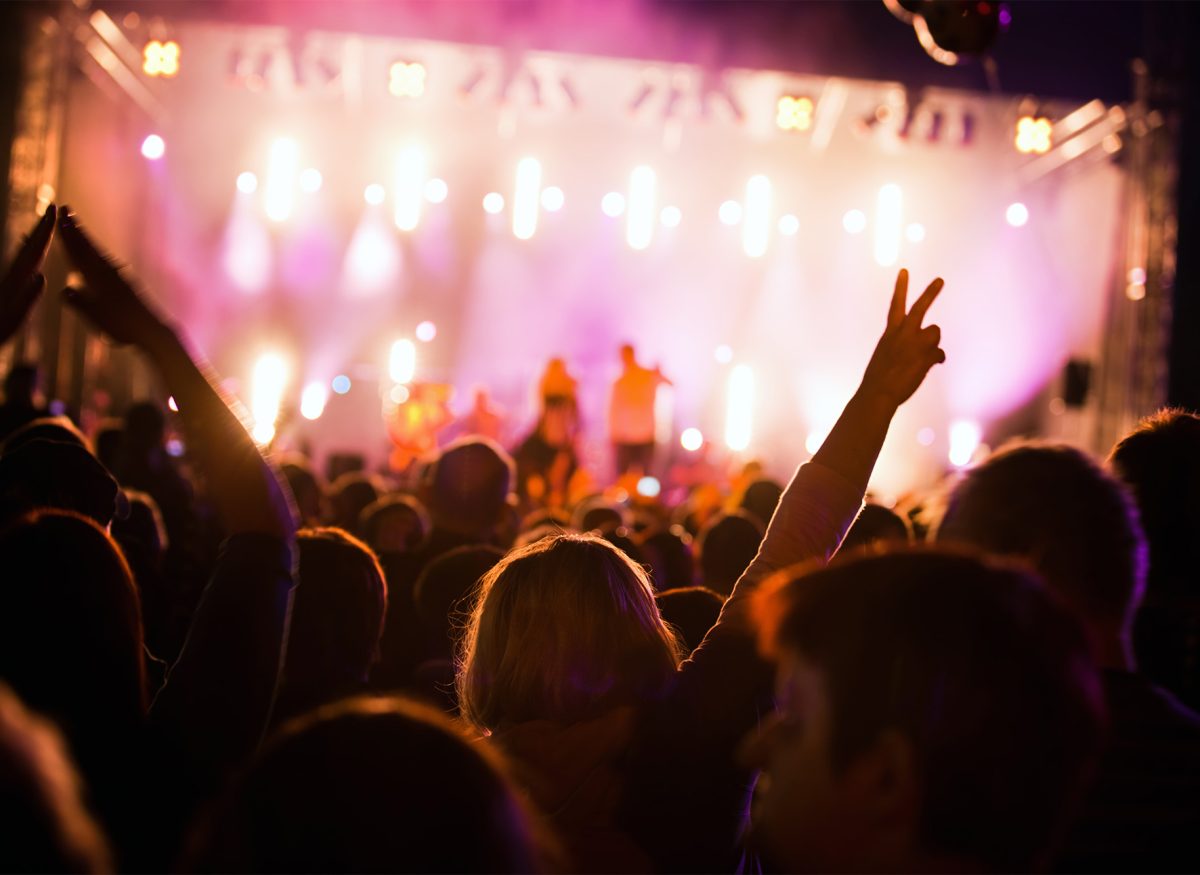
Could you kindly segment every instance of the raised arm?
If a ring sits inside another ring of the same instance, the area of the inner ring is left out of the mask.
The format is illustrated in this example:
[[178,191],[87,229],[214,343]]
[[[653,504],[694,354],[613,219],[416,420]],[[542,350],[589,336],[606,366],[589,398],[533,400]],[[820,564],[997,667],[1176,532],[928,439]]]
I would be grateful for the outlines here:
[[6,273],[0,281],[0,344],[6,342],[19,330],[35,301],[44,289],[45,281],[41,268],[53,234],[57,212],[52,203],[23,241]]

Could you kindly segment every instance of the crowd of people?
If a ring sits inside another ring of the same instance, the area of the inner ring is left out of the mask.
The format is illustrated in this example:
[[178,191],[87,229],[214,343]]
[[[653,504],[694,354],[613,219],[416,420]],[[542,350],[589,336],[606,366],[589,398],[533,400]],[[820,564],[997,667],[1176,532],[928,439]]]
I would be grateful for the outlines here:
[[[466,434],[415,465],[417,476],[397,485],[358,470],[326,484],[307,458],[265,454],[182,333],[93,242],[69,208],[48,207],[0,282],[0,344],[18,332],[44,285],[40,264],[56,238],[82,281],[62,294],[100,333],[146,357],[187,441],[183,461],[167,452],[168,413],[148,400],[91,434],[39,407],[29,366],[11,368],[0,418],[0,746],[0,868],[13,871],[444,871],[448,872],[1195,871],[1200,861],[1200,604],[1200,416],[1172,409],[1151,416],[1100,461],[1071,446],[1024,441],[1005,446],[908,513],[866,502],[868,482],[894,414],[944,358],[938,326],[925,323],[943,282],[934,279],[911,304],[904,270],[857,389],[822,445],[785,486],[745,473],[725,496],[699,480],[677,507],[647,496],[573,488],[574,380],[557,360],[542,379],[539,427],[511,453],[484,435]],[[648,464],[653,422],[614,410],[612,438],[622,471]],[[664,375],[638,364],[630,347],[616,405],[644,410]]]

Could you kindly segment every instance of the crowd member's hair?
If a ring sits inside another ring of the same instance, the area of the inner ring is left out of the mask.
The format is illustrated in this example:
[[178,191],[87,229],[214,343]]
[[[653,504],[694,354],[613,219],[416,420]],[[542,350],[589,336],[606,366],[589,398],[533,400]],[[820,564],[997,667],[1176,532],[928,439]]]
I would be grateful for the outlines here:
[[431,529],[429,514],[417,499],[409,494],[383,496],[362,510],[358,528],[362,538],[377,553],[393,552],[411,553],[418,551],[426,542]]
[[128,504],[115,479],[86,448],[74,443],[38,439],[23,443],[0,455],[0,520],[7,520],[42,507],[56,508],[81,514],[106,527],[115,516],[128,514]]
[[357,535],[359,521],[363,510],[378,499],[380,491],[372,477],[360,471],[344,473],[332,483],[329,490],[330,508],[330,525]]
[[571,527],[579,532],[596,531],[609,531],[628,526],[630,522],[629,514],[625,508],[601,496],[592,496],[581,501],[572,512]]
[[469,545],[453,549],[431,560],[418,575],[413,590],[413,598],[418,616],[427,633],[428,655],[432,658],[452,659],[453,654],[452,633],[469,607],[467,600],[483,576],[504,557],[503,551],[487,545]]
[[98,873],[112,870],[111,855],[105,839],[83,802],[81,785],[62,738],[52,725],[29,712],[5,685],[0,682],[0,820],[3,824],[4,839],[0,844],[0,869],[7,872],[62,872]]
[[302,525],[316,525],[323,520],[325,493],[322,484],[308,460],[297,453],[283,457],[280,461],[279,468],[290,488]]
[[843,540],[840,549],[846,551],[865,548],[880,542],[909,543],[912,539],[912,532],[906,519],[891,509],[877,504],[867,503],[862,510]]
[[1088,621],[1127,630],[1140,602],[1145,582],[1147,551],[1136,507],[1126,488],[1080,450],[1066,445],[1020,443],[1003,448],[969,472],[953,491],[936,533],[938,542],[969,544],[996,555],[1019,557],[1027,561]]
[[565,534],[547,538],[512,551],[481,580],[459,656],[457,686],[462,714],[476,726],[487,729],[540,718],[568,724],[597,715],[617,705],[645,702],[662,694],[673,678],[680,658],[679,641],[660,616],[646,572],[609,543],[593,535]]
[[735,583],[754,558],[764,535],[764,529],[758,518],[744,511],[736,511],[719,515],[708,522],[700,532],[696,541],[702,585],[727,596],[731,593]]
[[1182,589],[1193,595],[1200,594],[1196,587],[1196,569],[1200,567],[1200,416],[1180,409],[1164,409],[1142,420],[1136,429],[1116,444],[1109,457],[1110,468],[1132,489],[1150,547],[1150,576],[1153,588]]
[[200,825],[185,867],[193,871],[294,872],[531,872],[539,867],[536,832],[494,749],[470,741],[441,714],[407,700],[386,698],[356,698],[325,707],[286,725],[247,769],[208,821]]
[[17,362],[12,365],[4,378],[5,403],[11,405],[29,405],[33,403],[38,386],[40,373],[38,365],[33,362]]
[[124,437],[124,426],[122,420],[109,418],[102,421],[93,432],[92,441],[97,458],[114,476],[119,469]]
[[784,489],[777,481],[766,479],[759,479],[749,484],[744,493],[740,504],[740,508],[755,517],[764,529],[769,524],[781,497]]
[[365,678],[371,666],[379,658],[379,642],[386,614],[387,588],[383,573],[374,554],[365,544],[342,530],[334,528],[304,528],[297,533],[298,560],[297,575],[284,673],[289,682],[330,676]]
[[656,598],[663,619],[679,632],[685,652],[690,654],[700,643],[706,634],[716,623],[725,600],[724,596],[708,588],[696,586],[689,586],[659,592]]
[[515,464],[510,456],[496,442],[480,437],[470,437],[455,441],[441,451],[435,462],[427,470],[421,498],[434,520],[435,527],[466,534],[477,535],[493,532],[504,523],[512,486],[516,480]]
[[693,583],[695,572],[695,562],[691,545],[691,537],[682,526],[671,526],[651,532],[641,539],[641,546],[644,557],[649,564],[651,577],[657,591],[662,591],[673,588],[690,587]]
[[1083,791],[1100,746],[1104,725],[1103,692],[1081,627],[1031,572],[976,555],[939,550],[897,548],[894,552],[843,557],[825,568],[812,567],[773,578],[755,598],[763,648],[769,655],[796,653],[823,675],[832,717],[830,756],[835,773],[841,774],[886,731],[897,731],[912,745],[919,774],[919,838],[924,852],[972,861],[994,871],[1026,871],[1046,863]]
[[79,428],[66,416],[48,416],[34,419],[12,432],[4,441],[2,449],[3,454],[11,453],[35,441],[47,441],[77,445],[90,453],[92,449],[91,444]]

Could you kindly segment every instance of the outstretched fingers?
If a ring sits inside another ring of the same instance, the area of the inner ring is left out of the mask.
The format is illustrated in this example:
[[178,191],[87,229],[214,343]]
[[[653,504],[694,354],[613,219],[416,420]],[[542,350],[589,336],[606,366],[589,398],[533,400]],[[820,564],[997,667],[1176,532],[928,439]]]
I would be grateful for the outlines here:
[[944,282],[941,278],[937,278],[929,285],[914,304],[907,317],[914,324],[919,327],[930,307],[941,291],[944,286]]
[[908,273],[906,269],[901,269],[897,277],[889,309],[887,324],[889,328],[896,327],[903,321],[906,312],[908,280]]
[[56,208],[51,204],[23,242],[14,259],[9,276],[19,278],[24,278],[39,270],[46,256],[54,230],[56,214]]
[[65,207],[60,210],[58,225],[62,241],[72,262],[88,279],[93,279],[107,270],[116,270],[115,264],[103,253],[99,249],[76,221],[69,209]]

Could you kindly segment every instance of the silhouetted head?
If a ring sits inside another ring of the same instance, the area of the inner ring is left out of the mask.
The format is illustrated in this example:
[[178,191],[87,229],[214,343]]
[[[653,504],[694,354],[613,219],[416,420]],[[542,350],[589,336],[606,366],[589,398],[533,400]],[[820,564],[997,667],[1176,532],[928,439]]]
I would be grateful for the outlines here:
[[280,461],[279,468],[291,490],[302,525],[317,525],[325,518],[325,495],[323,487],[311,465],[302,455],[289,455]]
[[755,557],[763,537],[763,529],[757,518],[744,511],[736,511],[713,518],[701,531],[696,541],[702,584],[726,596],[732,592],[735,583]]
[[378,499],[380,491],[372,477],[361,472],[349,472],[340,476],[331,484],[329,492],[331,517],[329,521],[331,525],[357,534],[359,521],[363,510]]
[[600,714],[618,705],[643,703],[661,695],[673,680],[680,656],[678,640],[660,616],[646,572],[609,543],[593,535],[562,534],[511,551],[481,581],[459,656],[457,684],[462,715],[477,727],[494,729],[538,718],[568,724]]
[[102,422],[93,434],[93,441],[95,453],[100,462],[111,472],[116,472],[120,464],[124,431],[123,423],[116,419],[109,419]]
[[1018,557],[1030,563],[1082,618],[1100,649],[1110,646],[1105,639],[1125,638],[1143,594],[1146,564],[1146,547],[1135,504],[1123,485],[1107,474],[1083,452],[1070,446],[1026,443],[1003,448],[973,470],[954,488],[936,534],[938,543],[964,543],[997,555]]
[[746,489],[741,501],[741,509],[758,519],[763,530],[769,524],[783,492],[783,488],[777,481],[766,479],[752,481]]
[[755,833],[773,867],[788,871],[1031,871],[1046,863],[1083,790],[1100,744],[1104,721],[1102,688],[1080,626],[1031,573],[972,555],[901,548],[901,552],[850,557],[781,576],[767,585],[756,600],[764,650],[778,661],[777,692],[780,715],[748,745],[748,764],[763,767],[767,780],[755,807]]
[[629,514],[626,508],[601,496],[592,496],[580,502],[575,508],[571,517],[571,527],[580,532],[594,531],[605,532],[628,526],[630,522]]
[[88,450],[77,444],[43,440],[34,440],[7,451],[0,457],[0,521],[40,508],[56,508],[81,514],[106,527],[116,514],[127,515],[128,505],[116,482],[111,475]]
[[412,553],[417,551],[425,544],[431,529],[431,522],[427,511],[415,497],[408,495],[391,495],[380,498],[365,508],[360,515],[359,528],[363,538],[372,549],[379,553]]
[[686,653],[693,651],[716,622],[725,601],[722,595],[706,587],[690,586],[671,589],[659,593],[656,597],[662,618],[679,632]]
[[428,633],[430,645],[438,650],[431,657],[450,659],[453,655],[452,638],[453,629],[462,623],[456,617],[465,616],[471,605],[466,601],[482,577],[503,558],[504,553],[497,548],[483,545],[457,547],[433,559],[422,569],[414,585],[413,597],[417,613]]
[[620,359],[624,367],[629,368],[636,366],[636,354],[633,345],[627,343],[622,345],[619,350]]
[[332,705],[288,724],[249,766],[200,835],[192,871],[315,872],[530,872],[539,869],[533,828],[493,748],[467,740],[442,714],[402,699],[359,698]]
[[29,408],[35,406],[35,398],[39,387],[40,375],[38,366],[33,363],[16,363],[10,369],[4,380],[5,403],[13,406]]
[[161,406],[154,402],[144,401],[133,404],[127,411],[125,417],[125,451],[134,459],[140,459],[164,445],[166,429],[166,415]]
[[695,573],[695,565],[691,544],[691,537],[682,526],[675,525],[668,528],[661,528],[641,539],[641,548],[645,561],[649,564],[652,581],[657,591],[680,587],[691,587]]
[[47,441],[66,444],[73,444],[91,452],[91,444],[80,430],[69,418],[62,416],[49,416],[36,418],[15,430],[4,440],[2,453],[7,454],[35,441]]
[[456,441],[445,448],[428,471],[422,498],[434,521],[435,526],[456,533],[486,538],[500,525],[507,510],[510,491],[515,480],[515,466],[510,456],[496,443],[485,438],[473,437]]
[[911,541],[911,532],[905,519],[892,510],[878,504],[868,503],[864,507],[846,535],[840,548],[843,552],[865,548],[880,542],[905,544]]

